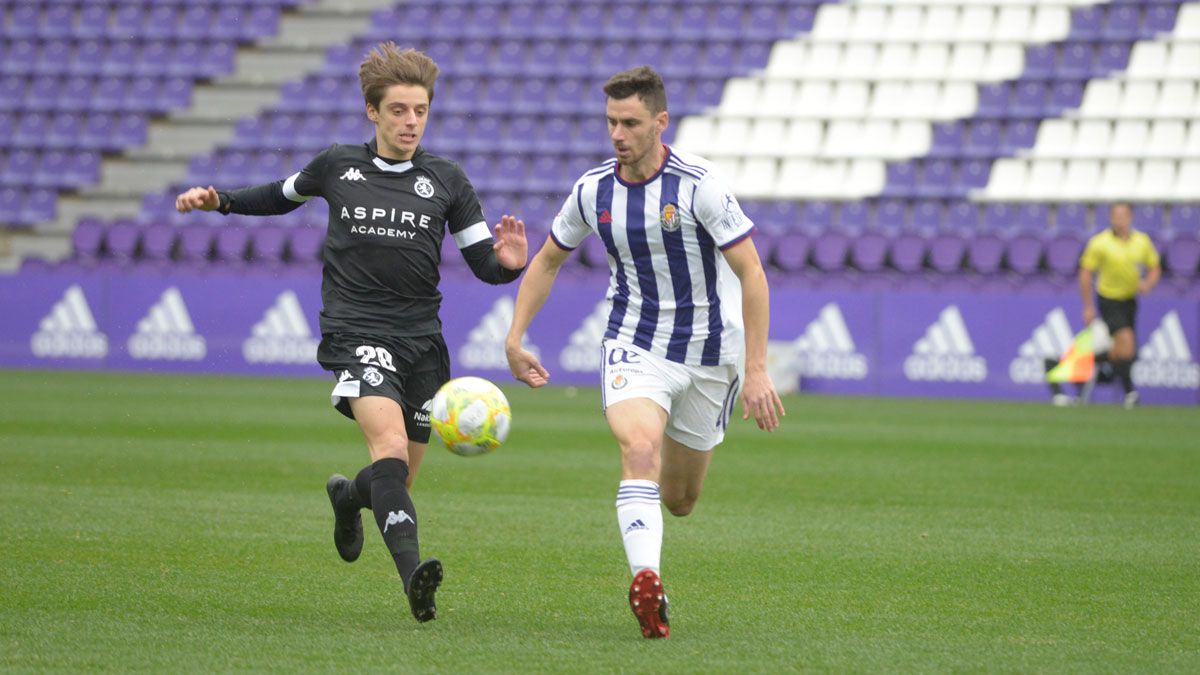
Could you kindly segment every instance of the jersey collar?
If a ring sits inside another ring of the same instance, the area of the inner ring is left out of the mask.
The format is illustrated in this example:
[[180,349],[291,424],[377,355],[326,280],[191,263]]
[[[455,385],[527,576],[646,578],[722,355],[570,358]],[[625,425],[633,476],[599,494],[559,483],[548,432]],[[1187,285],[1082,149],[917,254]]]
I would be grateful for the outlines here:
[[422,147],[418,146],[411,160],[397,162],[383,158],[378,154],[376,140],[372,139],[365,145],[371,154],[373,164],[382,171],[396,173],[402,173],[407,171],[414,166],[414,162],[424,151]]
[[656,180],[662,173],[666,167],[671,156],[671,147],[663,143],[664,156],[661,164],[655,172],[644,180],[639,182],[627,181],[620,174],[620,163],[614,164],[614,174],[618,182],[627,187],[634,187],[646,185]]

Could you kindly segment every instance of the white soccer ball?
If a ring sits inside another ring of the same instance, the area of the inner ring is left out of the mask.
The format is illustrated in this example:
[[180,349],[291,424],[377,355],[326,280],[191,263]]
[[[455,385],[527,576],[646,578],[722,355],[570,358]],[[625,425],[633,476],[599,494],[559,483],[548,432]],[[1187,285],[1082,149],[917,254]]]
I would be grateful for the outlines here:
[[502,391],[494,384],[486,379],[468,376],[452,379],[442,386],[431,401],[430,412],[431,425],[436,433],[450,451],[461,456],[474,456],[487,453],[501,446],[507,438],[511,421],[511,412],[509,404]]

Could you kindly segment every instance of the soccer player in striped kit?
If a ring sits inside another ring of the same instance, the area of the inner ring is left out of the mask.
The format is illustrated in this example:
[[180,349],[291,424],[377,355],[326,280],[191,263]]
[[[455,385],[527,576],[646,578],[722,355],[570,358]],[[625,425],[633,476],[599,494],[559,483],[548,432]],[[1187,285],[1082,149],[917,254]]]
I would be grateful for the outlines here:
[[550,374],[533,354],[521,347],[521,338],[549,295],[560,266],[587,235],[594,233],[603,240],[610,264],[609,299],[611,309],[603,342],[602,382],[604,412],[621,452],[621,477],[616,500],[617,517],[632,578],[628,600],[646,639],[669,636],[667,602],[660,574],[663,521],[660,503],[676,516],[689,515],[698,499],[714,448],[720,443],[740,392],[744,420],[752,416],[761,430],[774,431],[785,410],[765,368],[770,299],[765,274],[751,236],[754,226],[708,160],[664,146],[662,136],[670,121],[662,78],[648,66],[614,74],[605,85],[607,123],[616,157],[582,175],[553,223],[550,237],[528,267],[519,290],[505,351],[514,377],[534,388],[547,384]]

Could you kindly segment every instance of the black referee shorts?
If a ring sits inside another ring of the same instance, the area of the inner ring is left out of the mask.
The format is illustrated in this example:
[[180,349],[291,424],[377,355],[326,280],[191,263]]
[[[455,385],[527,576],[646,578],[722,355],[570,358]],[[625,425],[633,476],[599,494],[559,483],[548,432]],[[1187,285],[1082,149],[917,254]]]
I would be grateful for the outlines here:
[[318,361],[323,368],[333,373],[337,381],[330,400],[338,411],[350,418],[354,418],[349,399],[367,396],[382,396],[398,402],[404,410],[407,435],[410,441],[424,443],[429,441],[431,428],[428,413],[429,403],[437,391],[449,379],[450,362],[447,348],[441,335],[406,337],[386,337],[339,333],[324,336],[318,348]]
[[1137,309],[1137,302],[1136,298],[1125,300],[1117,300],[1106,298],[1102,296],[1097,296],[1099,314],[1109,330],[1110,334],[1114,334],[1119,330],[1125,328],[1134,329]]

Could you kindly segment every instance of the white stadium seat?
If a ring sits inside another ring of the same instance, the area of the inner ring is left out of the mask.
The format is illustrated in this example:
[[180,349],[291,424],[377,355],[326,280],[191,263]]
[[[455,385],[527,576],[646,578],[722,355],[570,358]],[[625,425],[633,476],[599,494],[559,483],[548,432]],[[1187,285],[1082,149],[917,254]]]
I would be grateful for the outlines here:
[[811,32],[812,39],[818,41],[828,41],[839,42],[846,41],[850,36],[852,12],[852,6],[845,4],[822,4],[818,9]]
[[776,190],[779,195],[786,198],[795,198],[807,195],[806,191],[814,173],[813,160],[806,158],[794,158],[785,160],[781,164],[776,185]]
[[868,108],[870,99],[870,87],[866,82],[842,81],[836,86],[832,99],[827,103],[827,116],[834,119],[841,117],[859,118],[864,116]]
[[1028,171],[1028,166],[1025,160],[1002,158],[994,162],[987,187],[982,191],[986,198],[1001,200],[1013,200],[1021,198],[1024,194]]
[[1134,44],[1125,77],[1132,79],[1158,79],[1164,77],[1168,71],[1168,46],[1165,42],[1145,41]]
[[1112,141],[1109,147],[1109,155],[1118,158],[1135,158],[1143,155],[1149,140],[1149,123],[1143,120],[1128,119],[1117,122],[1114,129]]
[[1184,81],[1170,80],[1163,83],[1158,102],[1156,113],[1158,117],[1193,117],[1198,112],[1196,102],[1196,85],[1191,81]]
[[1135,192],[1135,197],[1140,199],[1155,200],[1169,199],[1174,191],[1176,170],[1176,164],[1175,160],[1149,159],[1141,162],[1138,182]]
[[1180,6],[1173,35],[1176,39],[1185,40],[1200,40],[1200,6],[1195,3],[1185,3]]
[[1132,194],[1137,186],[1138,176],[1138,162],[1134,160],[1118,159],[1105,161],[1102,177],[1096,187],[1095,197],[1099,199],[1112,198]]
[[1032,25],[1033,9],[1030,5],[1013,5],[999,8],[996,22],[993,28],[992,40],[1001,41],[1023,41],[1029,38]]
[[885,161],[878,159],[859,159],[852,162],[849,166],[844,185],[843,197],[857,199],[879,194],[883,190],[886,179],[886,172]]
[[921,31],[921,40],[928,42],[950,42],[956,38],[959,28],[959,8],[952,5],[933,5],[926,8],[924,20]]
[[871,79],[876,75],[878,68],[878,47],[874,44],[864,43],[847,45],[842,55],[839,77],[851,79]]
[[1115,115],[1119,107],[1121,94],[1121,87],[1119,82],[1111,80],[1093,80],[1087,84],[1079,110],[1079,116],[1084,117],[1096,117],[1108,119]]
[[1183,147],[1183,156],[1191,158],[1200,158],[1200,119],[1193,119],[1189,125],[1188,137]]
[[776,42],[772,47],[765,71],[773,76],[798,78],[805,75],[804,66],[807,56],[808,44],[802,41],[794,40]]
[[1194,160],[1183,160],[1179,165],[1173,195],[1173,199],[1184,201],[1200,201],[1200,159]]
[[830,81],[818,80],[816,81],[805,81],[801,83],[796,96],[794,115],[800,117],[811,117],[816,118],[827,117],[827,108],[833,96],[833,85]]
[[1057,196],[1071,200],[1077,200],[1086,199],[1093,196],[1101,174],[1101,164],[1100,160],[1084,159],[1076,159],[1068,162],[1063,180]]
[[739,155],[749,140],[750,124],[749,119],[742,117],[723,117],[718,119],[715,133],[709,145],[711,153],[719,155]]
[[744,151],[747,156],[767,156],[778,157],[781,152],[781,140],[785,135],[787,127],[787,120],[777,117],[763,117],[753,121]]
[[895,124],[894,140],[889,148],[891,157],[895,159],[902,159],[915,157],[927,154],[932,146],[932,126],[924,121],[900,121]]
[[904,80],[910,77],[915,50],[915,45],[907,43],[889,43],[882,46],[878,62],[878,69],[875,74],[879,79],[881,83],[886,83],[890,80]]
[[849,40],[859,42],[876,42],[891,39],[887,31],[889,16],[889,10],[882,6],[860,5],[855,7],[849,32]]
[[794,80],[786,79],[768,79],[763,82],[760,90],[758,103],[760,113],[767,116],[790,116],[794,114],[795,92],[796,86]]
[[950,46],[943,42],[925,42],[918,45],[912,63],[909,76],[914,79],[922,79],[938,81],[944,79],[950,57]]
[[1144,154],[1149,157],[1177,157],[1183,155],[1187,134],[1187,124],[1181,120],[1158,120],[1152,123],[1149,134],[1149,139],[1144,149]]
[[1046,200],[1052,199],[1061,192],[1065,171],[1065,164],[1062,160],[1044,159],[1035,159],[1030,161],[1030,166],[1025,191],[1021,197],[1025,199]]
[[718,114],[725,115],[738,116],[755,114],[759,109],[759,102],[760,80],[755,78],[741,77],[736,77],[728,80],[723,91]]
[[824,130],[821,122],[814,120],[793,119],[789,123],[785,134],[782,139],[781,148],[784,157],[816,157],[824,143]]
[[985,82],[996,82],[1019,77],[1024,68],[1024,49],[1022,45],[1016,44],[992,44],[989,49],[985,67],[981,72],[976,74],[975,78]]
[[682,149],[702,155],[709,155],[710,141],[714,134],[715,126],[715,118],[702,116],[688,116],[681,121],[673,143]]
[[1074,153],[1075,124],[1069,120],[1049,119],[1042,122],[1039,126],[1035,143],[1031,150],[1031,154],[1038,157],[1055,158],[1071,157]]
[[1112,124],[1107,120],[1088,119],[1077,122],[1073,150],[1071,155],[1075,157],[1102,157],[1108,154],[1112,138]]
[[[1168,77],[1188,78],[1194,81],[1197,77],[1198,65],[1200,61],[1200,41],[1196,42],[1173,42],[1170,51],[1170,60],[1167,73]],[[1193,39],[1200,40],[1200,36]]]
[[1117,115],[1124,118],[1147,118],[1153,114],[1157,106],[1159,91],[1157,81],[1132,80],[1125,82],[1122,88],[1120,103]]
[[984,71],[984,66],[987,55],[987,51],[984,45],[979,43],[961,43],[954,46],[948,66],[945,72],[947,78],[955,80],[972,80]]
[[973,83],[961,82],[948,82],[940,87],[940,95],[936,119],[941,120],[946,120],[967,117],[974,113],[978,106],[978,89]]
[[923,10],[919,7],[896,6],[891,9],[886,35],[888,40],[898,43],[914,42],[920,39],[920,32],[923,20]]
[[742,160],[736,178],[732,180],[735,192],[741,197],[750,198],[769,198],[775,194],[778,168],[778,162],[775,158],[759,157],[753,157]]
[[[1062,5],[1036,4],[1036,6],[1030,31],[1021,39],[1032,42],[1051,42],[1065,39],[1070,31],[1071,15],[1068,7]],[[1092,4],[1090,1],[1085,4]]]

